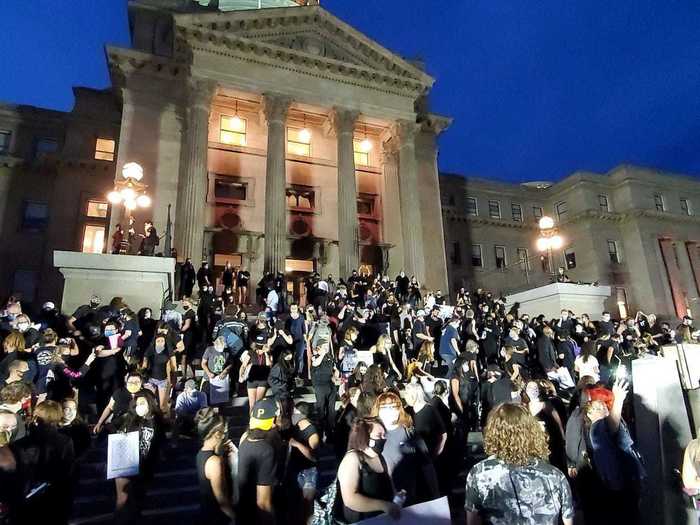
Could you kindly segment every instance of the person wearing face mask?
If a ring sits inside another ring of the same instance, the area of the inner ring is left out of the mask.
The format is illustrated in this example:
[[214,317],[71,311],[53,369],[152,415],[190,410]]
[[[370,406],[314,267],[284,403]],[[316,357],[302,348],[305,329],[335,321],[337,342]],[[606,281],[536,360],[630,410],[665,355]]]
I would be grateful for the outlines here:
[[196,275],[197,273],[190,258],[187,258],[183,264],[180,271],[180,275],[179,298],[191,297],[196,279]]
[[612,335],[615,331],[614,325],[611,319],[611,315],[609,311],[604,311],[598,324],[597,332],[599,337],[605,335]]
[[279,355],[275,364],[271,369],[268,378],[268,382],[273,397],[283,403],[287,402],[292,399],[292,392],[294,385],[294,356],[291,350],[283,350]]
[[93,295],[88,304],[82,305],[77,308],[71,317],[68,318],[67,323],[69,331],[73,333],[78,332],[78,334],[85,331],[88,325],[96,323],[97,311],[101,303],[100,297],[96,295]]
[[177,366],[174,350],[168,346],[164,335],[157,335],[153,343],[145,353],[142,364],[142,369],[149,371],[149,383],[157,388],[161,412],[167,415],[169,411],[170,392],[173,383],[172,376],[174,376]]
[[117,432],[139,432],[139,471],[137,475],[129,477],[115,477],[116,499],[116,505],[114,514],[115,524],[124,525],[136,523],[140,520],[147,487],[153,475],[155,466],[160,454],[160,449],[165,437],[162,420],[155,398],[146,392],[140,392],[134,396],[130,404],[128,412],[117,428]]
[[198,390],[194,379],[190,379],[185,382],[183,391],[177,396],[175,404],[175,423],[178,434],[192,435],[195,428],[194,422],[197,412],[201,409],[208,407],[208,402],[206,394]]
[[427,446],[422,438],[415,433],[411,417],[405,411],[400,398],[396,392],[390,391],[380,394],[377,398],[372,411],[372,415],[380,419],[386,430],[386,441],[382,454],[396,488],[406,490],[406,506],[434,499],[439,497],[439,487],[436,472]]
[[200,291],[200,293],[206,289],[208,290],[209,286],[213,286],[214,281],[212,272],[209,266],[208,261],[202,261],[201,266],[196,275],[198,287]]
[[4,380],[0,380],[0,389],[7,385],[18,382],[25,382],[24,377],[29,373],[29,365],[27,361],[23,359],[16,359],[8,366],[8,376]]
[[127,375],[124,387],[121,387],[115,390],[93,429],[95,435],[100,432],[110,416],[113,416],[112,421],[117,422],[125,416],[129,409],[131,402],[136,395],[144,392],[143,387],[143,379],[139,372],[131,371]]
[[26,347],[34,349],[39,346],[41,339],[41,335],[37,329],[32,324],[30,319],[27,315],[23,314],[17,317],[15,325],[17,330],[24,336]]
[[312,359],[311,374],[311,379],[315,394],[317,415],[320,425],[319,430],[323,432],[327,440],[333,434],[336,412],[335,407],[337,396],[337,386],[340,381],[340,375],[336,367],[328,342],[321,341],[314,351]]
[[342,520],[348,523],[355,523],[385,513],[395,519],[399,518],[401,511],[400,506],[394,503],[395,491],[387,464],[382,454],[386,438],[384,425],[376,418],[359,418],[353,422],[348,441],[348,450],[338,468],[337,482],[339,489],[338,494],[342,507]]
[[197,433],[202,443],[196,459],[200,496],[200,511],[199,522],[203,525],[229,525],[235,518],[232,494],[227,465],[227,456],[234,447],[227,439],[227,427],[224,419],[214,408],[203,408],[196,414],[195,423]]
[[138,363],[143,357],[143,355],[153,340],[155,334],[157,322],[152,315],[152,310],[149,308],[142,308],[137,315],[138,323],[140,331],[137,341],[138,350],[136,355]]
[[91,375],[95,384],[97,409],[101,411],[106,407],[113,392],[123,384],[124,370],[124,361],[121,353],[123,345],[123,341],[115,323],[109,321],[104,328],[103,337],[99,340],[94,348],[95,354],[98,358],[94,366],[91,370]]
[[63,417],[59,425],[59,432],[69,437],[73,443],[76,458],[79,458],[89,449],[91,441],[90,431],[87,425],[79,415],[77,401],[71,398],[67,398],[62,402]]

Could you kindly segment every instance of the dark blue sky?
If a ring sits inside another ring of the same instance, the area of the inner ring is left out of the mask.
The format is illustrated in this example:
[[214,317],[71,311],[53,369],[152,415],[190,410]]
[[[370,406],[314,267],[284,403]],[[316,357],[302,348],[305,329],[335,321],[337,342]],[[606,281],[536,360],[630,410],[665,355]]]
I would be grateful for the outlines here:
[[[389,48],[407,57],[422,57],[437,80],[432,96],[434,110],[456,118],[441,140],[440,166],[442,170],[513,180],[558,179],[580,168],[604,172],[621,163],[633,163],[700,176],[700,4],[697,0],[563,1],[379,0],[321,0],[324,7]],[[4,36],[0,57],[0,100],[68,110],[72,104],[71,85],[105,87],[108,82],[103,43],[127,44],[126,0],[7,0],[0,7],[0,33]]]

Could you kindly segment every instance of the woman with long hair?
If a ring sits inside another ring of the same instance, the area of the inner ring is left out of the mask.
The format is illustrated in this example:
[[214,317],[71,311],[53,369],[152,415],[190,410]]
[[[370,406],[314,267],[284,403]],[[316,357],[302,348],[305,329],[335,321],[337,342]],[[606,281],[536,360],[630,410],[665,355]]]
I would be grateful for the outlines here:
[[367,370],[362,379],[362,391],[373,394],[377,396],[387,390],[388,386],[382,369],[378,364],[373,364],[367,368]]
[[554,406],[547,398],[548,396],[546,386],[542,380],[530,381],[526,384],[525,390],[527,405],[530,414],[540,422],[547,435],[550,451],[549,462],[558,468],[563,472],[566,472],[565,437],[564,424]]
[[148,382],[157,390],[161,413],[168,415],[170,406],[170,392],[173,382],[172,378],[175,374],[177,367],[176,357],[173,348],[168,347],[166,335],[157,334],[153,342],[146,351],[142,363],[142,368],[148,371],[150,378]]
[[342,512],[342,519],[347,523],[354,523],[386,513],[395,518],[400,515],[400,507],[392,502],[395,494],[391,477],[382,453],[385,436],[385,430],[382,423],[376,418],[359,418],[353,422],[348,442],[348,449],[338,468],[338,481]]
[[545,374],[556,371],[558,369],[557,354],[554,338],[554,332],[551,327],[545,325],[540,336],[536,339],[537,355],[538,361],[542,369]]
[[404,360],[400,365],[396,363],[394,353],[394,345],[389,335],[383,334],[379,336],[376,344],[370,348],[373,358],[374,364],[380,366],[385,374],[386,374],[390,384],[402,378],[401,368],[405,367],[405,355]]
[[574,363],[574,368],[579,380],[580,379],[586,376],[593,377],[596,383],[600,380],[600,370],[598,361],[595,355],[596,351],[596,345],[595,341],[590,340],[585,342],[582,348],[582,353],[576,359]]
[[546,435],[539,423],[524,406],[512,404],[501,404],[494,408],[488,417],[484,433],[484,448],[489,457],[476,464],[469,472],[466,483],[465,504],[468,525],[487,523],[556,523],[560,520],[566,525],[573,525],[573,505],[569,485],[563,473],[547,462],[549,453]]
[[277,361],[271,368],[268,378],[268,382],[273,396],[279,401],[283,403],[291,399],[294,385],[294,370],[295,366],[294,359],[294,354],[290,349],[285,349],[279,355]]
[[250,411],[257,401],[264,398],[268,387],[268,378],[272,362],[272,358],[270,353],[268,344],[260,344],[254,343],[250,350],[245,350],[241,356],[241,365],[239,371],[239,382],[246,382],[249,404]]
[[478,427],[478,411],[479,389],[478,376],[476,372],[476,362],[465,354],[455,360],[450,378],[450,388],[452,404],[455,412],[459,419],[465,432]]

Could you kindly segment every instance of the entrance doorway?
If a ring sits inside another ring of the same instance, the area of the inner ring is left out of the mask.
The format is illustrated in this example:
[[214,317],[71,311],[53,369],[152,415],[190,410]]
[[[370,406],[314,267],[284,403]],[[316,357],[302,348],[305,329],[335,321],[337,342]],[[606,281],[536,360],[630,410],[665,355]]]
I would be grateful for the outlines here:
[[307,286],[308,280],[315,270],[315,262],[312,260],[286,259],[285,264],[287,303],[297,302],[303,309],[307,303],[307,295],[308,291]]
[[226,263],[230,262],[231,266],[236,267],[240,267],[242,263],[242,254],[224,254],[216,253],[214,256],[213,272],[215,281],[215,290],[218,296],[223,293],[223,287],[222,276]]

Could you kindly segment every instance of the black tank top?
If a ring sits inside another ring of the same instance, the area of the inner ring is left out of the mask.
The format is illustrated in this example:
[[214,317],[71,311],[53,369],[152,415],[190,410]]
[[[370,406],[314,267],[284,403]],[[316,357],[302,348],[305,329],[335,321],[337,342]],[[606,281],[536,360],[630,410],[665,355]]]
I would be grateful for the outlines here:
[[211,483],[206,477],[205,470],[205,466],[208,459],[215,455],[213,451],[209,450],[200,450],[196,458],[200,497],[200,524],[222,525],[230,523],[230,519],[221,511],[212,489]]
[[[364,496],[385,501],[392,501],[394,493],[391,477],[388,473],[386,463],[381,453],[379,457],[383,470],[382,472],[375,472],[366,462],[365,455],[360,451],[356,452],[360,463],[359,493]],[[346,506],[343,501],[343,516],[346,522],[353,523],[366,519],[380,515],[382,511],[368,512],[358,512],[353,510]],[[340,489],[338,489],[338,493],[342,499]]]

